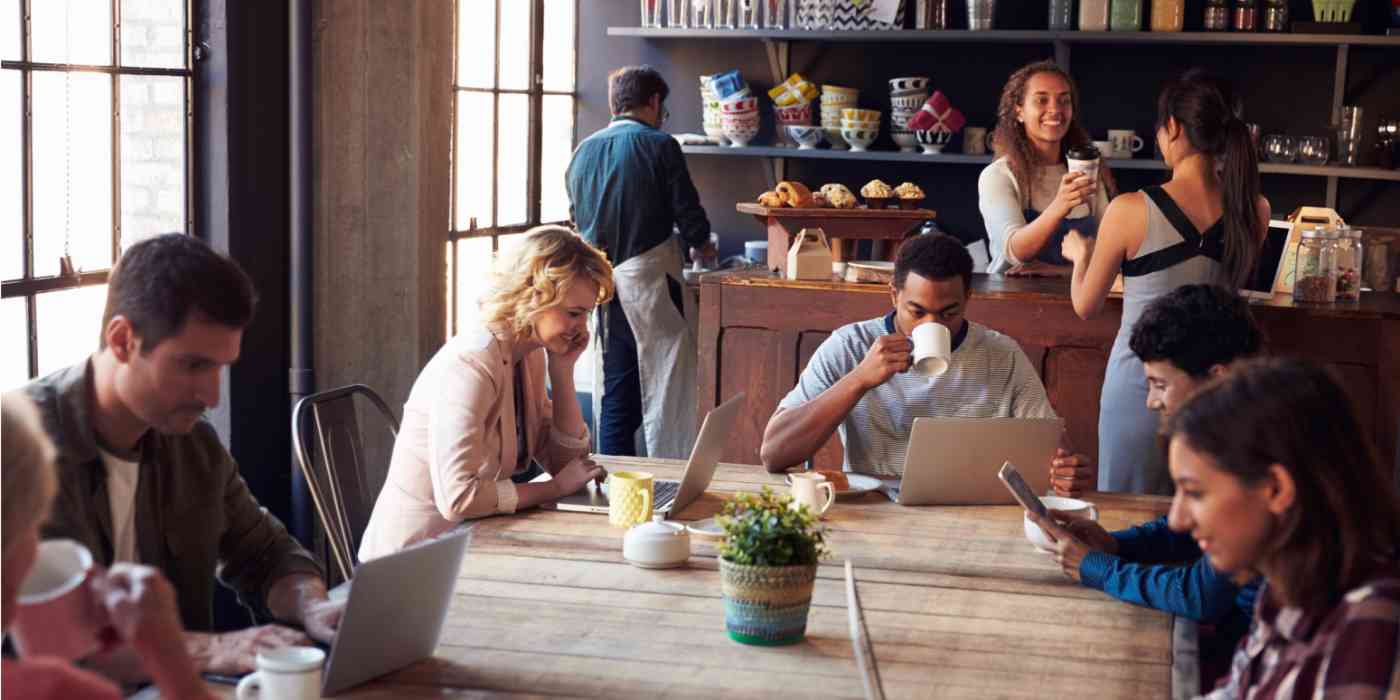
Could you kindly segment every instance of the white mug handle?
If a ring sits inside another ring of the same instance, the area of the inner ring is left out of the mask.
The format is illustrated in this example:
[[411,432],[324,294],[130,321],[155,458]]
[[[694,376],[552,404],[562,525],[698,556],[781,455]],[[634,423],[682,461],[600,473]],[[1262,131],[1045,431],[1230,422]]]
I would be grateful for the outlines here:
[[254,672],[243,677],[236,686],[236,700],[251,700],[259,694],[255,689],[260,689],[260,672]]
[[1145,142],[1141,137],[1134,134],[1132,138],[1130,151],[1135,153],[1141,150],[1145,146]]
[[834,503],[835,495],[834,485],[828,481],[818,483],[818,489],[825,489],[827,496],[825,502],[820,509],[818,515],[824,514]]
[[1092,504],[1089,505],[1090,515],[1090,519],[1096,523],[1099,519],[1099,512],[1096,506]]

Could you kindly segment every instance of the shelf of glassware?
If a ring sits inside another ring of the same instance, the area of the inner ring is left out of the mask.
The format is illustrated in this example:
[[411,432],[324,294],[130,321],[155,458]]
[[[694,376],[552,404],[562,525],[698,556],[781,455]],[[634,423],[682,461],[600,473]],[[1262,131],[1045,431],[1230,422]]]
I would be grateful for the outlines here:
[[846,42],[901,42],[1028,43],[1057,42],[1089,44],[1214,44],[1350,46],[1368,46],[1400,49],[1400,36],[1250,32],[1097,32],[1030,30],[877,30],[843,31],[787,29],[716,29],[608,27],[607,36],[658,39],[705,39]]
[[[930,154],[881,150],[857,151],[821,149],[799,149],[787,147],[759,146],[734,147],[707,145],[686,145],[681,148],[686,154],[743,157],[787,158],[823,160],[858,160],[882,162],[939,163],[974,165],[984,165],[992,162],[993,156],[956,153]],[[1260,173],[1332,177],[1375,180],[1400,181],[1400,170],[1336,165],[1310,165],[1261,162]],[[1121,170],[1165,170],[1165,165],[1161,160],[1143,159],[1110,159],[1106,162],[1111,168]]]

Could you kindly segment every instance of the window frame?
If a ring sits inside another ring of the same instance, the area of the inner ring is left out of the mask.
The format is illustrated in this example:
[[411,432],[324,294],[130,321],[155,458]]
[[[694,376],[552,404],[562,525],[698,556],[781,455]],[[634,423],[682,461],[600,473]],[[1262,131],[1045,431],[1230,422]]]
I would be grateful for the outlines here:
[[[500,251],[500,238],[521,233],[541,224],[556,223],[567,224],[568,220],[541,222],[543,105],[545,97],[554,96],[570,97],[572,109],[572,142],[577,143],[578,89],[578,38],[580,0],[563,0],[573,4],[573,75],[571,91],[545,90],[543,61],[545,0],[524,0],[530,2],[530,59],[533,70],[526,90],[500,88],[501,7],[504,2],[518,2],[522,0],[495,0],[495,38],[492,88],[468,87],[459,84],[458,67],[459,39],[457,34],[463,3],[481,0],[455,0],[453,21],[452,134],[449,146],[451,150],[449,231],[447,236],[450,274],[448,336],[455,335],[459,329],[458,287],[459,283],[458,244],[460,240],[490,238],[492,255]],[[457,182],[458,172],[457,151],[457,112],[462,93],[491,94],[493,114],[491,226],[476,226],[475,216],[470,219],[465,230],[457,227]],[[500,193],[499,166],[501,125],[500,120],[500,100],[503,95],[526,95],[528,112],[526,194],[526,223],[498,226]]]
[[[103,284],[108,281],[111,269],[121,251],[122,220],[121,211],[121,76],[181,77],[184,81],[185,140],[184,153],[185,234],[194,234],[195,197],[194,164],[195,61],[194,48],[195,0],[185,0],[184,68],[131,67],[122,65],[121,0],[110,0],[112,64],[104,65],[34,62],[31,38],[32,7],[35,0],[19,0],[19,60],[0,59],[0,70],[16,70],[20,77],[21,204],[22,270],[20,279],[0,280],[0,299],[23,298],[25,302],[28,343],[28,377],[37,377],[39,364],[38,321],[38,297],[42,294]],[[111,82],[111,171],[110,175],[112,220],[110,236],[111,263],[104,269],[83,271],[72,275],[34,276],[33,183],[33,76],[37,72],[109,74]]]

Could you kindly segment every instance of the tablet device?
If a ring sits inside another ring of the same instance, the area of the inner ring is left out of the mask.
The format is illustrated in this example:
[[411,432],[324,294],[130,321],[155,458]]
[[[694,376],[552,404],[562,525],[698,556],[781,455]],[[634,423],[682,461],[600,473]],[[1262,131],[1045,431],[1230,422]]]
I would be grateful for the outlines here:
[[1048,517],[1048,511],[1042,502],[1023,478],[1015,466],[1009,461],[1003,464],[998,473],[999,478],[1012,494],[1015,499],[1027,510],[1043,517]]

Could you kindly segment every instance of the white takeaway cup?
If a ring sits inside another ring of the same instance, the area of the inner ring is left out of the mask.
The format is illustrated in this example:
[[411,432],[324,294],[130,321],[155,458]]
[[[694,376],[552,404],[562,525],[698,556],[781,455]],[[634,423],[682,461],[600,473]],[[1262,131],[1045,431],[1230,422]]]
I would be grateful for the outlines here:
[[928,322],[916,326],[910,336],[913,343],[912,370],[931,379],[942,375],[947,371],[951,357],[951,334],[948,328],[940,323]]

